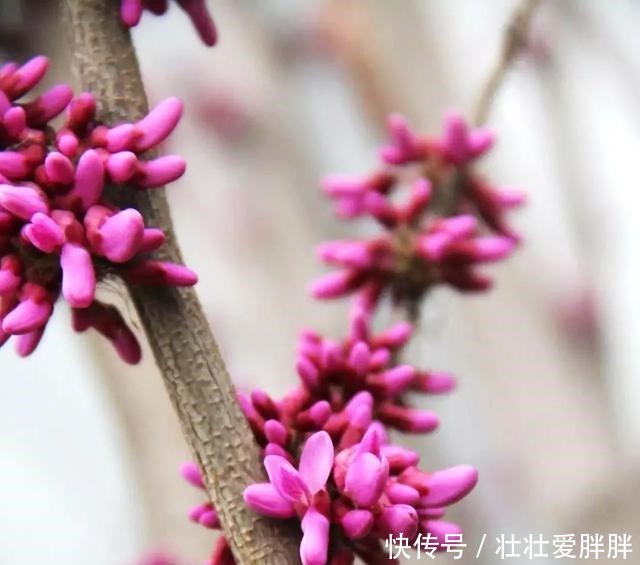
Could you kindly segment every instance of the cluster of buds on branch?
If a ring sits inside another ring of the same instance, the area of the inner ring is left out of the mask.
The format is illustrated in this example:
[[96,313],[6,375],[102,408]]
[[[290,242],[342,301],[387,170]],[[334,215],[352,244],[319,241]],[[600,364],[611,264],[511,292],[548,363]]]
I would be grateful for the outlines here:
[[[382,331],[375,331],[373,321],[384,296],[405,306],[412,319],[424,292],[439,283],[461,290],[486,290],[492,281],[477,271],[479,265],[505,258],[514,248],[519,236],[505,223],[505,211],[524,202],[523,193],[491,186],[472,171],[470,165],[493,145],[493,134],[484,128],[470,129],[458,114],[447,115],[443,135],[439,138],[415,135],[401,116],[390,118],[391,143],[380,150],[381,168],[364,177],[330,177],[323,188],[335,202],[338,215],[344,218],[372,216],[385,231],[372,239],[331,242],[320,245],[319,258],[342,268],[312,284],[312,295],[318,298],[331,298],[354,293],[346,338],[334,341],[308,329],[300,334],[296,364],[300,384],[278,401],[259,390],[239,395],[240,405],[263,452],[268,482],[250,485],[244,492],[245,502],[256,512],[278,519],[298,520],[302,535],[299,554],[304,565],[351,565],[357,557],[369,565],[387,561],[382,540],[402,535],[412,541],[426,535],[438,546],[450,535],[462,532],[457,524],[443,520],[446,507],[466,496],[477,483],[477,469],[464,464],[432,473],[419,468],[419,454],[393,442],[389,432],[429,433],[439,426],[437,415],[411,405],[411,394],[442,394],[454,389],[455,379],[447,373],[420,369],[400,362],[401,353],[415,329],[411,321],[401,321]],[[209,528],[220,529],[218,516],[211,502],[192,508],[189,518]],[[221,536],[210,565],[232,565],[234,561],[228,543]],[[205,489],[197,465],[187,464],[182,474],[192,485]],[[397,194],[408,183],[408,201],[399,204]]]
[[[414,308],[427,290],[438,284],[446,284],[462,291],[477,291],[490,289],[492,279],[478,270],[482,264],[497,261],[509,255],[520,237],[505,221],[505,212],[524,203],[524,194],[520,191],[495,187],[474,172],[470,165],[492,147],[494,140],[492,132],[484,128],[469,128],[461,115],[451,113],[445,118],[444,131],[440,138],[414,134],[404,118],[395,114],[389,120],[390,143],[380,150],[382,166],[370,174],[359,176],[332,176],[325,179],[323,189],[335,202],[337,213],[344,218],[369,216],[382,226],[384,232],[370,239],[329,242],[320,246],[318,253],[322,260],[341,268],[315,281],[310,292],[317,298],[333,298],[360,291],[371,306],[387,292],[395,302]],[[408,186],[407,201],[397,204],[398,189]],[[480,234],[481,223],[493,234]]]
[[[217,31],[213,20],[206,6],[206,0],[176,0],[177,4],[186,12],[202,41],[208,46],[214,46],[217,40]],[[135,27],[140,21],[143,11],[146,10],[156,15],[162,15],[168,10],[169,4],[169,0],[121,0],[120,15],[123,23],[128,27]]]
[[[73,325],[78,332],[93,328],[106,337],[125,361],[135,364],[141,356],[138,341],[117,309],[96,299],[96,286],[101,279],[115,275],[135,284],[189,286],[195,284],[197,276],[185,266],[149,259],[148,254],[163,245],[166,236],[162,230],[147,226],[140,212],[134,208],[119,208],[109,197],[117,197],[119,184],[149,190],[180,178],[185,169],[184,159],[174,155],[145,160],[143,154],[161,143],[177,125],[182,112],[182,103],[173,97],[162,102],[136,123],[109,125],[98,123],[95,118],[96,103],[92,95],[83,93],[75,98],[69,85],[57,85],[32,101],[21,102],[22,97],[40,82],[46,73],[48,62],[45,57],[36,57],[21,66],[9,62],[0,69],[0,346],[14,335],[19,355],[28,355],[37,347],[60,294],[73,309]],[[63,114],[62,126],[56,129],[50,121]]]

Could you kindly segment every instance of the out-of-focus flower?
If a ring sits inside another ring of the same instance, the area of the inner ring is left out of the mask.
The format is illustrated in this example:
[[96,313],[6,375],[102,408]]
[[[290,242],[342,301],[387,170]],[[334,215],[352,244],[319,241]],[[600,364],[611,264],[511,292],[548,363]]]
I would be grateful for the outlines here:
[[[191,20],[193,25],[201,39],[208,46],[214,46],[217,40],[217,31],[213,19],[206,6],[206,0],[176,0],[176,2],[187,14]],[[121,0],[121,5],[120,12],[123,23],[129,28],[134,27],[139,24],[143,11],[147,10],[156,15],[162,15],[168,10],[169,4],[169,0]]]
[[[472,172],[471,164],[490,149],[494,140],[493,133],[483,128],[469,129],[461,115],[452,113],[446,116],[443,135],[438,138],[417,135],[410,129],[406,120],[398,115],[391,116],[389,123],[391,142],[380,151],[383,168],[361,177],[331,176],[324,180],[323,189],[335,201],[337,213],[346,219],[367,215],[375,219],[383,228],[382,233],[369,239],[327,242],[319,247],[318,254],[324,262],[339,266],[339,270],[320,278],[310,288],[315,298],[333,298],[366,288],[370,296],[377,296],[388,290],[395,302],[416,303],[429,288],[439,284],[447,284],[465,292],[490,289],[491,279],[477,270],[478,265],[499,260],[509,255],[519,237],[505,222],[504,215],[507,210],[522,204],[524,196],[521,192],[493,187]],[[398,203],[397,191],[411,175],[415,177],[405,202]],[[496,235],[482,235],[480,221]]]

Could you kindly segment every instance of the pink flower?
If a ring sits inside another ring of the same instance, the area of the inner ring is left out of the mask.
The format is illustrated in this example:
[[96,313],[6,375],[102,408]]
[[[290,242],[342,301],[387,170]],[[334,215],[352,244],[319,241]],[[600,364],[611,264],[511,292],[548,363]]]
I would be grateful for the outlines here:
[[329,540],[328,495],[325,487],[333,465],[334,452],[332,440],[326,432],[318,432],[308,437],[301,454],[298,470],[284,457],[273,455],[266,456],[264,463],[270,482],[251,485],[244,492],[245,502],[254,510],[265,515],[278,518],[287,518],[300,515],[303,534],[300,550],[301,561],[305,565],[322,565],[326,564]]
[[[176,0],[179,6],[186,12],[202,41],[208,46],[213,46],[217,40],[217,32],[213,20],[206,7],[206,0]],[[139,23],[144,9],[158,15],[164,14],[168,8],[168,0],[121,0],[121,7],[120,12],[123,23],[128,27],[135,27]]]
[[421,220],[432,200],[432,185],[425,179],[419,179],[414,184],[406,205],[397,204],[376,191],[369,191],[364,199],[364,207],[383,226],[384,232],[367,240],[330,241],[318,247],[318,255],[326,263],[337,265],[340,269],[322,277],[312,284],[311,293],[314,297],[323,299],[343,296],[368,287],[376,289],[373,293],[376,297],[387,290],[395,301],[403,303],[415,302],[431,287],[438,284],[448,284],[462,291],[487,290],[491,285],[491,280],[476,270],[478,265],[497,261],[507,256],[514,247],[514,240],[503,236],[479,236],[477,220],[473,216],[467,215]]
[[[100,279],[115,273],[132,284],[187,286],[195,284],[197,275],[184,266],[155,260],[148,255],[163,245],[165,237],[161,230],[147,226],[141,214],[133,208],[119,209],[104,194],[104,186],[124,184],[142,189],[152,188],[173,181],[184,173],[185,165],[183,158],[172,155],[147,160],[143,154],[163,141],[177,125],[182,112],[182,103],[176,98],[166,99],[136,123],[108,126],[95,120],[95,99],[86,93],[72,100],[73,92],[65,85],[56,86],[30,103],[15,102],[43,78],[48,64],[47,58],[37,57],[20,66],[10,63],[0,69],[0,265],[0,346],[13,334],[19,355],[31,354],[41,338],[59,295],[74,309],[74,326],[79,332],[93,327],[112,343],[124,361],[135,363],[140,359],[140,347],[134,335],[114,308],[97,302],[95,296]],[[57,131],[48,121],[66,111],[66,119]]]

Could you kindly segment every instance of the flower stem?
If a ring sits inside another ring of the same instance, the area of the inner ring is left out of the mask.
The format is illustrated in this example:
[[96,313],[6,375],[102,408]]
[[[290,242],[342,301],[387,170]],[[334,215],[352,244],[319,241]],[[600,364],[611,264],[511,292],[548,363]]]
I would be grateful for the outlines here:
[[[242,498],[244,487],[262,479],[263,475],[258,447],[237,402],[231,380],[195,292],[190,289],[130,286],[129,291],[140,317],[171,400],[180,420],[184,434],[204,474],[208,493],[219,514],[225,533],[239,565],[284,565],[297,563],[297,540],[293,531],[281,522],[261,517],[247,508]],[[119,0],[63,0],[64,26],[70,30],[74,68],[84,88],[98,98],[98,119],[110,124],[135,121],[146,114],[148,105],[136,56],[129,33],[119,22]],[[138,208],[149,224],[163,229],[169,238],[156,258],[181,262],[181,253],[176,241],[164,189],[137,191],[118,188],[117,201]]]

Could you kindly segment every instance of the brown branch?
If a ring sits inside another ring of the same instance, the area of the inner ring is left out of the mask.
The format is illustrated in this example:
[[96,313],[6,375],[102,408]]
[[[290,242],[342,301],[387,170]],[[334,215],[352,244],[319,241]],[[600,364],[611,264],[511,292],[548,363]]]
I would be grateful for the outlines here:
[[[180,420],[184,434],[205,476],[208,493],[218,512],[238,565],[284,565],[298,563],[296,537],[286,523],[260,517],[245,506],[241,496],[245,486],[263,477],[259,451],[249,427],[237,403],[229,375],[195,293],[192,289],[133,287],[129,290],[149,340],[170,398]],[[64,24],[71,32],[74,68],[84,88],[96,96],[99,108],[99,119],[107,123],[136,120],[145,115],[148,107],[136,56],[129,34],[119,22],[119,0],[63,0]],[[117,200],[134,206],[141,211],[149,224],[164,229],[169,239],[158,258],[181,262],[181,254],[175,238],[164,189],[137,191],[121,189]]]
[[513,13],[507,25],[503,38],[499,56],[494,65],[482,88],[473,115],[475,125],[481,125],[486,122],[497,92],[510,68],[527,43],[529,29],[531,20],[541,0],[522,0]]

